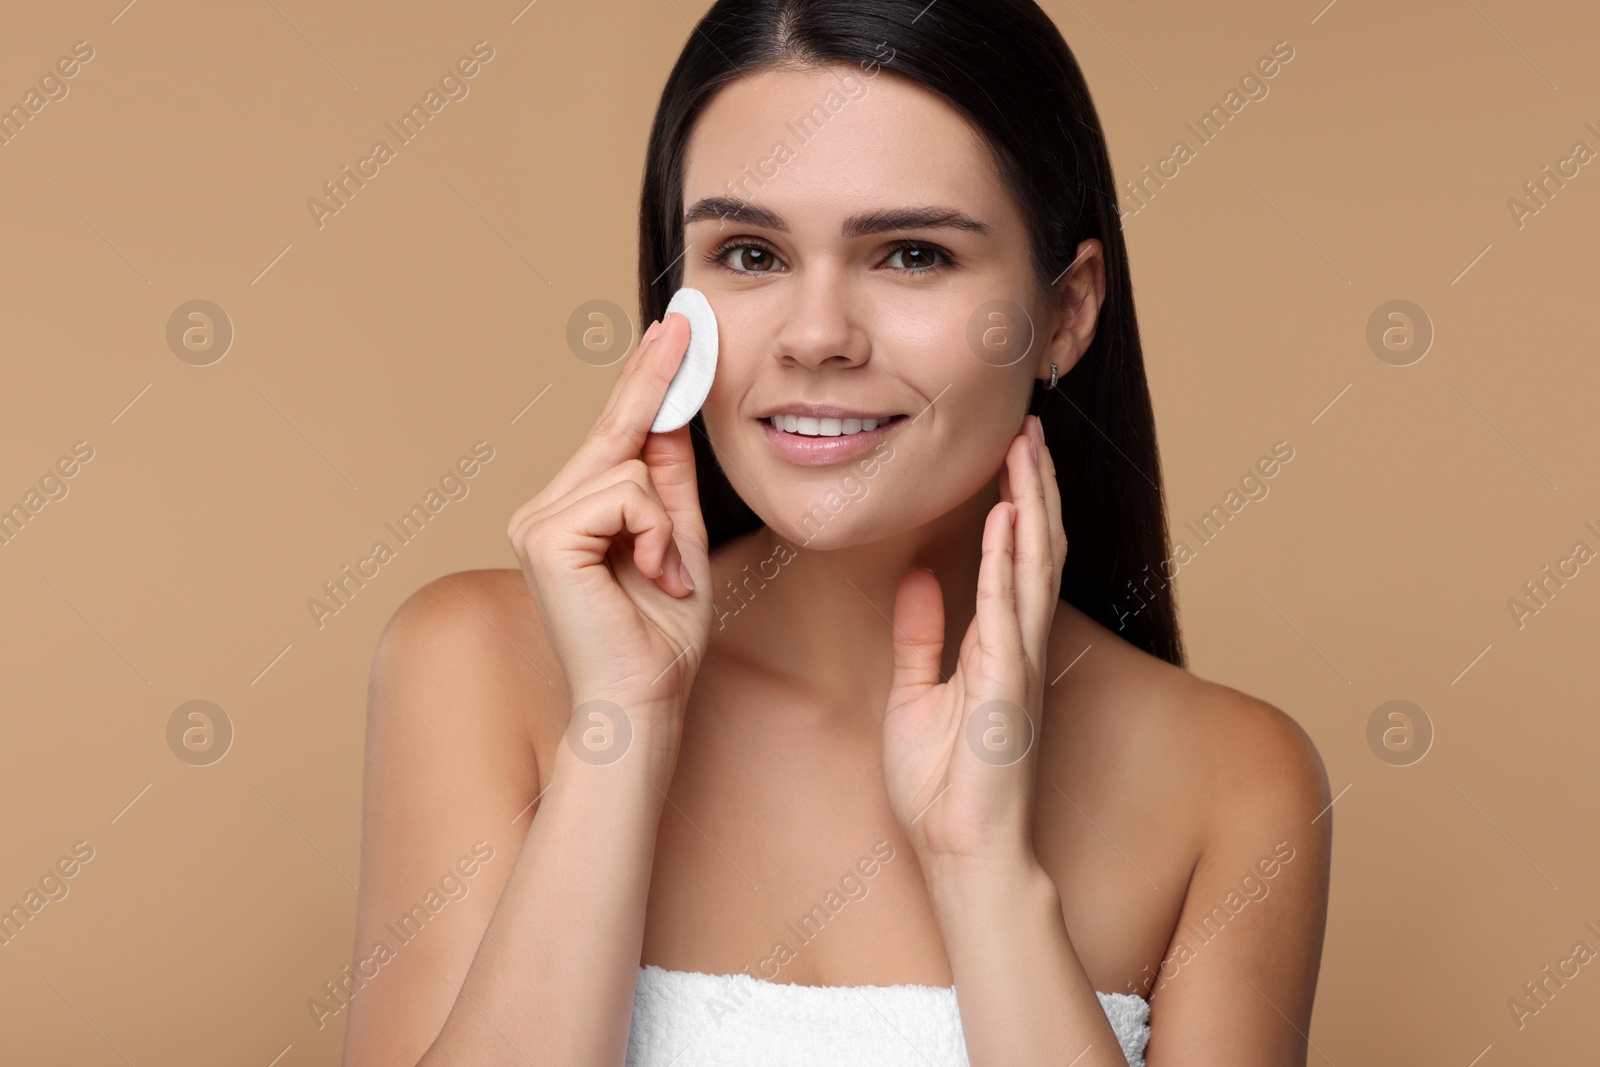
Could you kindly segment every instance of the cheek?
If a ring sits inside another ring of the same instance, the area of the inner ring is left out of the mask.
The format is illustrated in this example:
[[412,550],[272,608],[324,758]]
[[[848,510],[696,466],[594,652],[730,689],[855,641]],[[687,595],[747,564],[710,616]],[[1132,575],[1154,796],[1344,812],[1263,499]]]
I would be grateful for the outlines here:
[[741,410],[741,398],[748,392],[740,384],[734,381],[725,353],[719,355],[718,368],[711,387],[700,411],[708,436],[719,450],[730,447],[730,435],[736,432],[740,421],[750,422]]
[[1015,435],[1010,431],[1010,412],[986,404],[982,407],[970,406],[951,412],[940,422],[931,427],[926,444],[926,455],[913,456],[929,498],[939,501],[940,510],[948,510],[980,489],[1004,467],[1007,447]]
[[1024,360],[1005,367],[988,366],[970,355],[962,365],[950,367],[929,397],[938,396],[935,412],[941,415],[951,459],[974,464],[1001,463],[1008,442],[1022,432],[1022,424],[1032,396],[1031,361]]
[[918,448],[907,458],[906,469],[917,469],[913,477],[926,487],[926,494],[942,510],[948,510],[984,487],[997,474],[1005,476],[1007,451],[1021,431],[1030,396],[1027,369],[983,367],[980,371],[946,379],[951,384],[923,419],[934,418]]

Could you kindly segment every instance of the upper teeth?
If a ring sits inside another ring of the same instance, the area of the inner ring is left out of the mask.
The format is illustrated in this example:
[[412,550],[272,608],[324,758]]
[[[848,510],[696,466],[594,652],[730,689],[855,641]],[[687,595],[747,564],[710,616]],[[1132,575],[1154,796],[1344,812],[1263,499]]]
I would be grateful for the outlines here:
[[780,414],[771,416],[769,422],[777,429],[788,432],[816,436],[833,436],[848,435],[867,430],[873,430],[881,423],[889,421],[892,416],[881,419],[868,418],[864,419],[815,418]]

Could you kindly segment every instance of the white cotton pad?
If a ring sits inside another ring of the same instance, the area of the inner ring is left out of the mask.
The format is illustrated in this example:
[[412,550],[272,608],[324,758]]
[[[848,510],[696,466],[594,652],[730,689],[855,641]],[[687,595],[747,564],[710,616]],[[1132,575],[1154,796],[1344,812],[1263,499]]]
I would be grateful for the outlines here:
[[670,383],[651,428],[652,432],[663,433],[675,430],[687,424],[699,410],[709,393],[716,369],[718,349],[718,332],[716,318],[705,296],[697,289],[685,287],[678,290],[670,300],[662,320],[673,311],[685,315],[690,327],[691,337],[680,366]]

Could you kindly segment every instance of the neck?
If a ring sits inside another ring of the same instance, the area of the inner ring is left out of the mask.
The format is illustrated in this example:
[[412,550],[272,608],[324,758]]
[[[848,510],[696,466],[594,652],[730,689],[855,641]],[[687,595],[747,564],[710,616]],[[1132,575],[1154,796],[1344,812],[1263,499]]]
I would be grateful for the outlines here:
[[831,550],[809,549],[763,526],[746,537],[739,550],[726,555],[713,595],[712,642],[733,650],[740,657],[837,708],[880,714],[893,676],[892,650],[894,603],[900,581],[911,568],[926,567],[937,576],[943,595],[946,629],[940,677],[950,678],[975,608],[983,530],[988,513],[1000,499],[998,476],[962,505],[924,525],[883,540]]

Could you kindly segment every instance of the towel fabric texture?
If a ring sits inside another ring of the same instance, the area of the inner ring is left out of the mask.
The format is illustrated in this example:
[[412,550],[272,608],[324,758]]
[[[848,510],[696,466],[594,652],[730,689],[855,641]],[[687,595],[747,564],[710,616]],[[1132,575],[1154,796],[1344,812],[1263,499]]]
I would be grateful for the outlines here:
[[[821,1067],[868,1064],[880,1067],[970,1067],[962,1035],[955,988],[917,985],[867,986],[808,986],[771,982],[745,974],[720,975],[672,970],[650,965],[639,968],[626,1061],[627,1067]],[[1144,1067],[1144,1051],[1149,1038],[1149,1003],[1136,995],[1096,992],[1130,1067]]]

